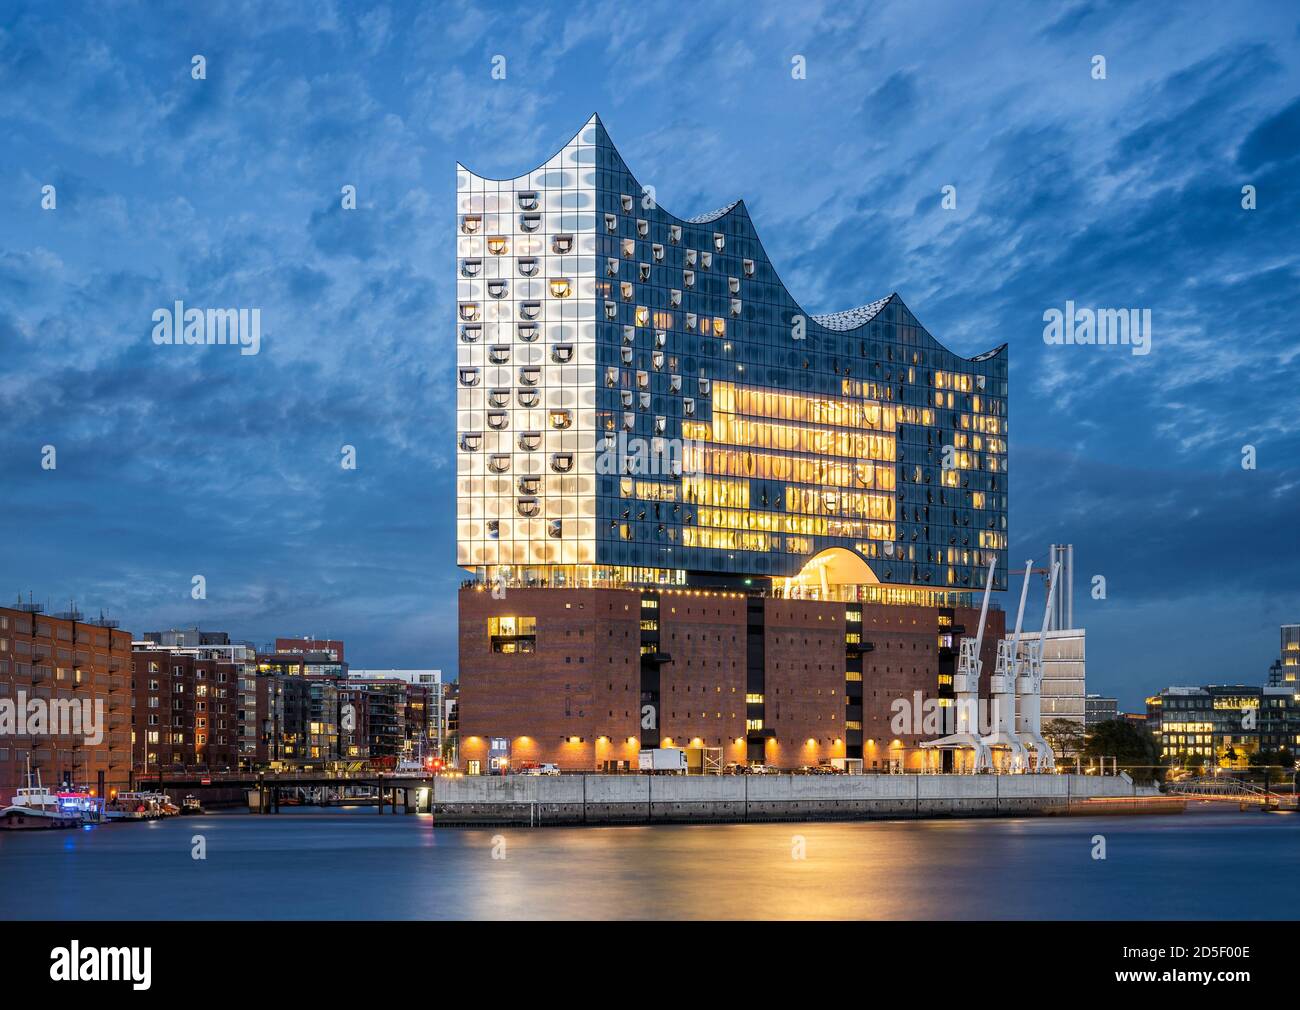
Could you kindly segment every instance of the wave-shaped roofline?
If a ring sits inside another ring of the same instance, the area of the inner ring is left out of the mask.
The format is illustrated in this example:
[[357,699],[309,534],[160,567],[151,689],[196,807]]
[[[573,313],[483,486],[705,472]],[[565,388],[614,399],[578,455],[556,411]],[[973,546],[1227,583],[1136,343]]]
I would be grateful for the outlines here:
[[[767,251],[744,201],[740,198],[714,211],[688,218],[681,217],[668,210],[656,201],[657,208],[678,223],[688,225],[710,224],[734,215],[743,216],[779,283],[790,299],[804,315],[828,332],[849,333],[858,331],[870,323],[886,306],[895,301],[916,318],[896,291],[881,299],[839,311],[817,314],[807,312],[781,276],[772,257]],[[533,169],[513,176],[497,178],[483,175],[458,161],[456,166],[484,181],[497,182],[512,182],[539,170],[593,126],[603,131],[609,144],[630,176],[639,183],[639,179],[614,143],[598,113],[594,112],[580,129]],[[962,360],[980,364],[1006,352],[1009,344],[1005,343],[973,356],[965,357],[942,343],[917,319],[921,330],[936,347]]]

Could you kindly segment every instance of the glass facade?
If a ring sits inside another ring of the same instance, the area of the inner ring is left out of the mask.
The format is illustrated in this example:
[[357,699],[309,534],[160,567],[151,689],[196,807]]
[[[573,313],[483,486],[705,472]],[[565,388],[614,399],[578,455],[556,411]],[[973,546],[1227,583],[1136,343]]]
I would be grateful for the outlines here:
[[876,583],[961,591],[980,586],[990,557],[997,556],[996,587],[1005,589],[1007,506],[1007,358],[1005,346],[967,360],[939,345],[895,294],[844,313],[808,316],[788,292],[765,253],[743,203],[685,220],[663,211],[627,168],[596,116],[553,159],[516,180],[487,180],[458,165],[457,270],[458,564],[489,579],[527,575],[545,585],[617,581],[673,584],[712,579],[790,578],[827,547],[846,548],[865,561]]

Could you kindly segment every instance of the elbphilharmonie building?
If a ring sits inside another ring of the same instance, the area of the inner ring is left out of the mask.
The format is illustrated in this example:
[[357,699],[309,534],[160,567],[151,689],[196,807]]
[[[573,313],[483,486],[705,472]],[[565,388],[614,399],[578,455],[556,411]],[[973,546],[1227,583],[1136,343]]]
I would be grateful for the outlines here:
[[[996,589],[1006,586],[1008,362],[1004,344],[967,359],[942,346],[895,294],[828,315],[806,313],[767,256],[743,201],[683,219],[660,207],[655,188],[634,176],[595,115],[546,163],[513,179],[489,179],[457,166],[457,562],[497,596],[558,590],[717,593],[729,598],[922,608],[927,612],[966,607],[994,558]],[[486,637],[467,642],[462,598],[462,647],[502,654]]]

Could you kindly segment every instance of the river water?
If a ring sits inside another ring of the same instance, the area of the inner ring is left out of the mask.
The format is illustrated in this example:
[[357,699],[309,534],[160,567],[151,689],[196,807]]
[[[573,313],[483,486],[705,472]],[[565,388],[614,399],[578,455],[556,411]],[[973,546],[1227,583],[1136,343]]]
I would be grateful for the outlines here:
[[856,918],[1277,919],[1294,917],[1300,905],[1300,815],[1194,809],[1180,815],[734,825],[476,829],[435,827],[427,815],[394,815],[358,810],[295,809],[276,816],[225,813],[70,831],[0,833],[0,918],[91,919],[568,919]]

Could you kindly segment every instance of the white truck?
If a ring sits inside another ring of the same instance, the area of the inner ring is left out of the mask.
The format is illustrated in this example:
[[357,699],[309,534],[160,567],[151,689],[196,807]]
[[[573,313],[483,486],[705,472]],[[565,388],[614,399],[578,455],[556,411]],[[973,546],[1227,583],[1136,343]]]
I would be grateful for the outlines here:
[[662,774],[686,774],[688,766],[686,751],[676,748],[655,748],[640,751],[638,755],[638,768],[641,773]]

